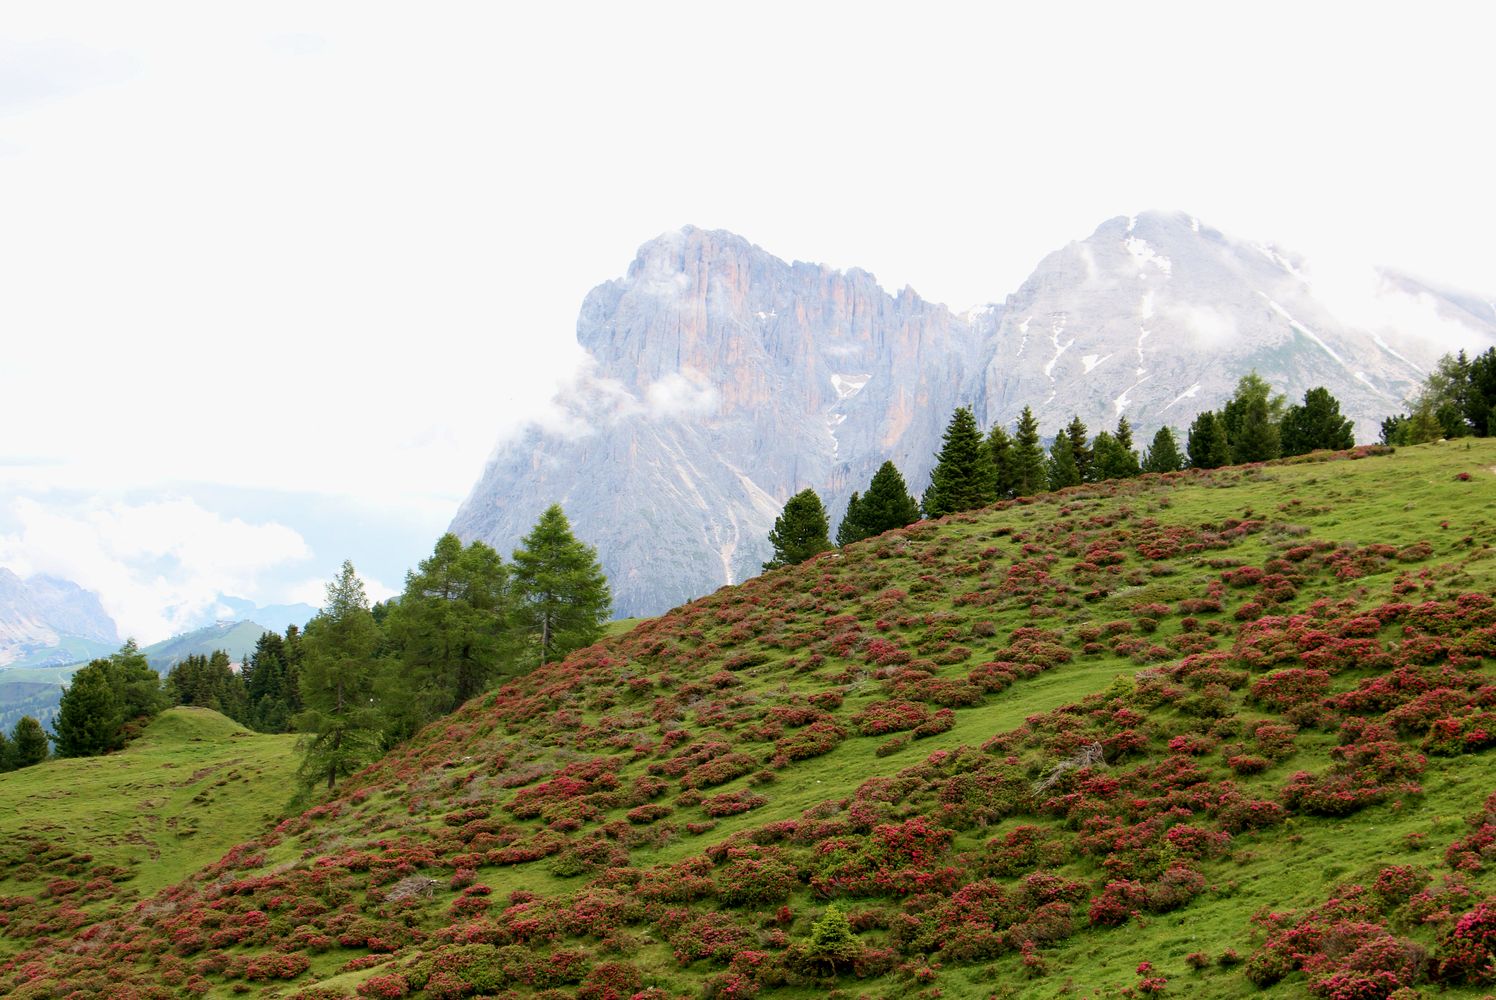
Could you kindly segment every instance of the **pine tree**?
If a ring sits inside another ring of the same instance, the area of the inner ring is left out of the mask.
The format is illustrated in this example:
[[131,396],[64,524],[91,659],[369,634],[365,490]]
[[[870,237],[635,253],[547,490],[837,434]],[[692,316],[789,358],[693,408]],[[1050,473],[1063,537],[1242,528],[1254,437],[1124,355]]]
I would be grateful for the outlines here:
[[161,677],[150,664],[133,639],[129,639],[104,662],[108,681],[118,699],[124,722],[152,718],[167,707],[169,702]]
[[1093,452],[1087,441],[1088,430],[1077,414],[1063,432],[1070,439],[1071,451],[1081,482],[1093,482]]
[[832,547],[828,537],[829,524],[824,505],[813,489],[805,489],[789,498],[769,534],[769,540],[773,548],[772,558],[763,564],[764,571],[798,564],[822,552],[829,551]]
[[859,520],[868,537],[875,537],[887,531],[904,527],[919,520],[919,507],[909,491],[904,478],[892,461],[885,461],[874,474],[867,490],[859,501]]
[[1215,411],[1204,411],[1195,418],[1188,431],[1186,446],[1190,467],[1200,469],[1216,468],[1231,464],[1231,454],[1222,420]]
[[1163,426],[1156,432],[1142,464],[1142,471],[1149,473],[1163,473],[1180,471],[1183,467],[1184,462],[1179,450],[1177,440],[1171,427]]
[[1047,482],[1049,491],[1054,491],[1080,484],[1082,480],[1075,459],[1071,439],[1067,433],[1060,433],[1052,444],[1047,470]]
[[611,611],[612,595],[594,549],[574,537],[568,520],[558,503],[548,508],[513,553],[513,588],[516,620],[520,631],[534,643],[538,664],[563,659],[568,653],[597,641]]
[[11,736],[12,759],[16,768],[24,768],[41,763],[47,759],[49,752],[48,740],[45,732],[39,722],[31,716],[23,716],[14,727]]
[[1124,451],[1135,452],[1135,448],[1132,429],[1130,423],[1124,415],[1120,415],[1118,421],[1115,433],[1115,438]]
[[855,490],[851,495],[846,511],[838,527],[836,539],[836,546],[842,547],[867,538],[869,534],[862,524],[860,513],[860,494]]
[[1018,421],[1014,437],[1013,483],[1016,496],[1031,496],[1045,490],[1047,485],[1046,457],[1041,444],[1039,424],[1030,407],[1025,406]]
[[96,659],[75,672],[61,699],[55,721],[57,753],[59,757],[80,757],[100,755],[123,746],[123,724],[126,719],[119,694],[110,682],[107,660]]
[[465,548],[455,534],[447,533],[437,542],[432,554],[407,575],[405,589],[398,601],[391,602],[384,628],[392,653],[381,676],[381,698],[386,717],[399,722],[386,732],[398,741],[412,734],[419,726],[448,713],[489,688],[496,677],[513,662],[516,651],[509,594],[509,573],[497,551],[477,540]]
[[309,788],[325,780],[327,789],[334,789],[337,779],[352,774],[377,756],[381,720],[374,706],[375,652],[381,640],[370,610],[364,586],[350,561],[344,562],[337,578],[327,586],[326,605],[309,624],[305,635],[305,664],[300,677],[301,699],[305,707],[295,720],[296,727],[303,735],[299,745],[304,757],[297,775],[304,786]]
[[931,475],[931,483],[924,495],[922,505],[926,516],[933,518],[952,513],[976,509],[991,503],[996,499],[995,471],[970,407],[960,407],[953,414],[944,434],[942,447]]
[[1287,456],[1298,455],[1321,449],[1341,450],[1354,447],[1354,439],[1351,421],[1341,416],[1339,401],[1325,387],[1317,387],[1306,391],[1303,404],[1290,406],[1284,417],[1281,431],[1282,453]]

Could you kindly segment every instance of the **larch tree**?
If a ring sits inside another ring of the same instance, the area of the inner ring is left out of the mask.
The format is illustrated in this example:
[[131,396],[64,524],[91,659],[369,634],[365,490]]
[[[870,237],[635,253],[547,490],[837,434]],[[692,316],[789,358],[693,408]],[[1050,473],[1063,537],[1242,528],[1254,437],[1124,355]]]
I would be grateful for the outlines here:
[[931,483],[922,498],[924,515],[933,518],[986,506],[996,500],[995,471],[992,465],[991,456],[970,407],[959,407],[953,414],[944,433],[942,446],[931,474]]
[[798,564],[833,547],[829,539],[829,520],[822,501],[813,489],[808,488],[790,496],[768,535],[773,551],[771,559],[762,565],[765,571]]
[[612,607],[612,594],[594,549],[574,537],[568,520],[559,504],[551,504],[513,553],[512,576],[515,620],[521,633],[533,643],[539,665],[557,660],[599,639]]
[[517,645],[509,596],[509,571],[496,551],[479,540],[464,547],[455,534],[447,533],[437,541],[433,553],[407,575],[404,593],[391,605],[384,627],[391,653],[381,677],[381,702],[396,731],[386,734],[400,740],[412,734],[419,726],[448,713],[489,688],[504,669],[512,664]]
[[303,734],[299,746],[304,756],[298,774],[303,786],[309,788],[324,781],[330,791],[339,778],[352,774],[379,754],[382,721],[374,703],[377,650],[381,639],[370,609],[363,581],[358,577],[351,562],[345,560],[337,578],[327,586],[325,606],[308,625],[303,641],[305,660],[299,679],[302,710],[295,718],[296,729]]

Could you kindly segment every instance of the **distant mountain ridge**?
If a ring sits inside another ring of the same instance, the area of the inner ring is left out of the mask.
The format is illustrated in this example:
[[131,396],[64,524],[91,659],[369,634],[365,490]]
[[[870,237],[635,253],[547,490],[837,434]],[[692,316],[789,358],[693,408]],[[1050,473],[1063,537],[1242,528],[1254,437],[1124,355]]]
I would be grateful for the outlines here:
[[87,656],[117,646],[119,639],[115,622],[104,610],[96,595],[69,581],[43,575],[35,575],[24,580],[9,569],[0,566],[0,668],[12,665],[42,666]]
[[[883,460],[893,459],[917,495],[924,487],[945,424],[956,405],[972,405],[984,425],[1011,421],[1031,404],[1048,436],[1077,413],[1094,432],[1127,415],[1143,444],[1160,423],[1183,429],[1198,411],[1220,405],[1243,373],[1253,370],[1295,399],[1317,384],[1331,389],[1366,441],[1448,347],[1410,331],[1353,328],[1318,299],[1299,259],[1279,249],[1234,240],[1183,213],[1151,212],[1106,220],[1091,236],[1054,251],[1004,302],[959,315],[906,289],[890,295],[865,271],[781,260],[735,234],[687,227],[644,244],[624,277],[595,287],[582,304],[576,336],[591,358],[587,370],[556,399],[556,412],[499,445],[451,526],[462,538],[487,540],[506,555],[550,502],[562,502],[579,536],[597,546],[621,615],[650,615],[755,573],[768,554],[767,532],[787,496],[807,486],[818,490],[835,517]],[[1472,351],[1496,342],[1496,316],[1486,300],[1387,271],[1385,290],[1468,332]]]

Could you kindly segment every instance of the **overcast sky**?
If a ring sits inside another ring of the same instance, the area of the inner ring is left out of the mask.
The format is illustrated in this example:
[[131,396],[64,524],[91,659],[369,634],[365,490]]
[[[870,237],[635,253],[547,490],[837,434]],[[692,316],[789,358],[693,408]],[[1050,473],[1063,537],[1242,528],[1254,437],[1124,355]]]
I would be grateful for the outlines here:
[[320,598],[322,583],[349,557],[383,594],[431,547],[502,433],[541,407],[580,358],[572,334],[587,289],[624,271],[639,243],[685,223],[734,230],[779,256],[870,269],[881,281],[960,308],[1004,298],[1045,254],[1111,217],[1150,208],[1183,208],[1225,232],[1302,251],[1323,268],[1387,262],[1454,285],[1495,292],[1491,20],[1477,5],[1146,4],[1036,4],[977,16],[964,4],[214,4],[5,2],[0,18],[0,566],[65,575],[97,589],[124,629],[149,642],[203,613],[220,591],[265,603]]

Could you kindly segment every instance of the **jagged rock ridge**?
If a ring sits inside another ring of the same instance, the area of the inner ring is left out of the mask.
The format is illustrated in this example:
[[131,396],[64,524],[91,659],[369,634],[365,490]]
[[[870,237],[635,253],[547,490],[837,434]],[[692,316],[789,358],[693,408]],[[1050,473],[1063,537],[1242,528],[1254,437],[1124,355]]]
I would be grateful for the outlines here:
[[[625,277],[594,288],[583,303],[576,336],[591,357],[588,369],[557,401],[557,413],[501,444],[451,526],[464,539],[483,538],[507,554],[550,502],[562,502],[579,536],[597,546],[622,615],[652,614],[755,573],[768,554],[766,535],[787,496],[811,485],[837,514],[885,458],[895,460],[916,493],[923,489],[946,421],[955,405],[972,404],[986,423],[1011,421],[1031,404],[1048,434],[1077,413],[1094,429],[1112,426],[1124,412],[1144,437],[1164,423],[1183,429],[1198,411],[1220,405],[1241,375],[1253,369],[1295,398],[1314,385],[1329,386],[1368,439],[1446,347],[1342,325],[1315,297],[1299,260],[1276,249],[1239,243],[1181,213],[1147,213],[1104,222],[1092,236],[1051,253],[1005,303],[959,315],[906,289],[891,296],[867,272],[780,260],[734,234],[687,227],[644,244]],[[1479,313],[1479,297],[1455,295],[1399,275],[1388,286],[1406,296],[1432,297],[1442,316],[1468,327],[1472,349],[1496,341],[1496,317]]]

